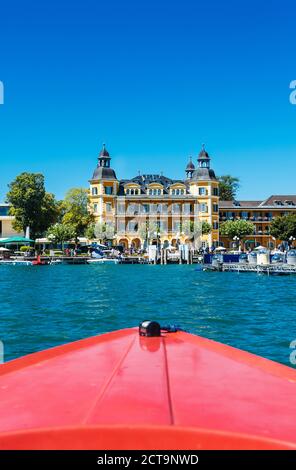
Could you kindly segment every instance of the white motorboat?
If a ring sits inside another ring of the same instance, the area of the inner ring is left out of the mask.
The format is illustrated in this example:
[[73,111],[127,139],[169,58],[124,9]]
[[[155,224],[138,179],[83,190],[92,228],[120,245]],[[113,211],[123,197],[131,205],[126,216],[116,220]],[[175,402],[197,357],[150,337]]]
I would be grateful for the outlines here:
[[90,264],[118,264],[119,262],[119,260],[115,258],[93,258],[95,259],[91,259],[87,260],[87,263]]
[[55,260],[52,259],[49,264],[52,265],[59,265],[63,264],[63,261],[59,259]]
[[33,262],[32,261],[20,260],[0,260],[0,265],[13,266],[32,266],[33,264]]

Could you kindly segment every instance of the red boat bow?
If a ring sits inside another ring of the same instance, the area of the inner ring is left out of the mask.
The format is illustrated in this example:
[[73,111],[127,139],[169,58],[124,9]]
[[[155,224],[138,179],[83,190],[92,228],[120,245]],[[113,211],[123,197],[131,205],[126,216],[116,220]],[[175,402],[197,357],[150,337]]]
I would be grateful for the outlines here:
[[140,337],[137,330],[132,328],[91,338],[37,353],[0,365],[0,449],[277,449],[296,449],[295,423],[296,413],[296,373],[293,369],[210,340],[182,332],[163,333],[161,337]]

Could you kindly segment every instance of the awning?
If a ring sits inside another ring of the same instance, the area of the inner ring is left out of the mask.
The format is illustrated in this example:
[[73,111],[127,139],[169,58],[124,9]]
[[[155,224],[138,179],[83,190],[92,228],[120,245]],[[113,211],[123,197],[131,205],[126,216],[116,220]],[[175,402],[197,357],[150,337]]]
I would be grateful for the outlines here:
[[245,244],[248,243],[255,243],[255,240],[245,240],[244,244],[245,242]]
[[12,244],[29,243],[34,243],[34,240],[28,238],[22,237],[10,237],[12,238],[8,238],[1,241],[1,244]]

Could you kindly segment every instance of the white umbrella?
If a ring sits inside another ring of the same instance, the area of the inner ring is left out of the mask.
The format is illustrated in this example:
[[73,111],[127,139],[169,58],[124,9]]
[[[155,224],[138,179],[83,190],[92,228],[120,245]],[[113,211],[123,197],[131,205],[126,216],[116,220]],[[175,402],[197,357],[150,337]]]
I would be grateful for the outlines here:
[[0,247],[0,252],[6,252],[10,251],[10,250],[4,247]]
[[226,251],[226,248],[221,246],[217,246],[219,247],[215,248],[215,251]]
[[256,250],[267,249],[263,246],[260,245],[255,248],[253,249]]

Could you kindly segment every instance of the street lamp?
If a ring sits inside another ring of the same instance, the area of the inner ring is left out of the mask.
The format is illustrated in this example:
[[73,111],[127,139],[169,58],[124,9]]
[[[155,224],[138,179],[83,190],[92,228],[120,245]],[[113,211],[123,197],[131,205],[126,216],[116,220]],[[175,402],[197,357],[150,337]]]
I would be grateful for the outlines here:
[[147,234],[147,250],[148,252],[149,244],[150,236],[150,232],[148,229]]
[[240,239],[238,236],[234,236],[233,239],[235,246],[236,248],[237,246],[237,245]]
[[156,242],[157,249],[157,253],[159,251],[158,247],[158,243],[160,232],[159,230],[158,230],[154,232],[154,235],[156,236],[156,240],[157,244]]

